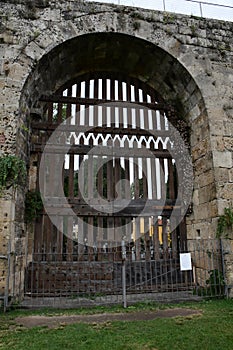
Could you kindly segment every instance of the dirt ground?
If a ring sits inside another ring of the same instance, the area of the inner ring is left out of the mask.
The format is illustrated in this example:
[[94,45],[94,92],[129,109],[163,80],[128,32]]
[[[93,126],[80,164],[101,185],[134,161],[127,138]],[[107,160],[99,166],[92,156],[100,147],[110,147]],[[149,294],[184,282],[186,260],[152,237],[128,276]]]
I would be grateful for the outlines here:
[[39,326],[47,326],[48,328],[52,328],[56,327],[61,324],[65,325],[77,323],[100,323],[116,321],[139,321],[152,320],[157,318],[176,317],[185,317],[195,315],[200,315],[201,311],[197,310],[180,308],[171,309],[152,311],[144,311],[117,313],[108,313],[88,315],[72,315],[50,316],[42,316],[36,315],[16,318],[15,320],[18,324],[28,328]]

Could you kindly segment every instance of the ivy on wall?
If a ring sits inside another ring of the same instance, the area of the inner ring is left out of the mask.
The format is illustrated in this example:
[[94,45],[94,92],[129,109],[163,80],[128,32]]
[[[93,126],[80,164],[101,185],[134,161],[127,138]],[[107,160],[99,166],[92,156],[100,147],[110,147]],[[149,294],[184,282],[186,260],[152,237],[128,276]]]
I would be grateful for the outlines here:
[[229,234],[232,232],[233,224],[233,209],[231,208],[225,208],[224,210],[224,214],[219,217],[217,227],[217,236],[218,238],[222,237],[225,238],[229,238]]
[[4,156],[0,156],[0,194],[4,189],[8,189],[12,186],[22,185],[25,184],[26,176],[26,165],[24,161],[17,156],[15,155],[2,155]]
[[36,191],[29,191],[26,193],[25,204],[25,222],[27,223],[31,223],[38,217],[41,212],[43,208],[43,204],[40,192]]

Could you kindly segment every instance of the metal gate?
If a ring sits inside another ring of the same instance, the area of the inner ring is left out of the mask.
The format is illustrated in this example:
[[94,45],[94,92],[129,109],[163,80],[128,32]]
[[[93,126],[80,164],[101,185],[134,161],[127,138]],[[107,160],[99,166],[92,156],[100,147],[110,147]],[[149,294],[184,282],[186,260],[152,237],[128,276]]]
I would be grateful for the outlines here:
[[[168,120],[174,118],[174,111],[164,104],[158,93],[137,79],[102,72],[80,77],[69,83],[52,96],[42,96],[39,102],[43,111],[42,115],[32,115],[31,163],[30,168],[30,188],[39,192],[45,191],[49,198],[44,209],[34,221],[34,230],[29,247],[25,284],[25,294],[33,296],[75,296],[103,294],[120,294],[122,289],[122,245],[125,246],[126,268],[126,284],[134,292],[169,291],[169,283],[164,283],[164,276],[180,286],[184,283],[183,276],[177,277],[178,253],[186,250],[186,231],[185,218],[177,199],[177,191],[178,185],[176,163],[171,151],[173,147]],[[46,148],[52,157],[40,167]],[[59,131],[56,144],[56,137],[51,139],[58,127]],[[39,178],[44,174],[44,179],[40,183]],[[174,226],[174,219],[178,224]]]

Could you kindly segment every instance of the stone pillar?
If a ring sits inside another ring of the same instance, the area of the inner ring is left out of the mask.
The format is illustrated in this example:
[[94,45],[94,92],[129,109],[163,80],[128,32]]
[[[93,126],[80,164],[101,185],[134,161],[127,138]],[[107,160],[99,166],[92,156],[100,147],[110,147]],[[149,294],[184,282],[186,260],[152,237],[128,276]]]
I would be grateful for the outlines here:
[[10,254],[12,250],[11,243],[13,240],[14,225],[15,215],[15,201],[10,198],[11,193],[8,193],[8,196],[6,195],[0,198],[0,296],[3,298],[13,291],[8,288],[10,282],[9,269],[8,271],[9,265],[9,261],[11,258],[11,254]]
[[228,297],[233,298],[233,235],[232,233],[231,238],[227,239],[222,239],[223,260],[224,266],[225,279],[226,287],[226,292]]

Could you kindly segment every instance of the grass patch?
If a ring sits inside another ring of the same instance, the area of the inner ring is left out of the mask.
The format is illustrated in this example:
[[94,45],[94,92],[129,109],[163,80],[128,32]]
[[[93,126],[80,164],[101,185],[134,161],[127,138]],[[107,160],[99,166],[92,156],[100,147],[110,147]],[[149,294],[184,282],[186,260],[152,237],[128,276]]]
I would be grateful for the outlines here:
[[[98,307],[90,309],[62,310],[42,310],[38,311],[20,310],[14,310],[0,316],[0,349],[31,350],[57,350],[65,349],[70,350],[74,349],[83,350],[168,350],[190,350],[194,349],[211,350],[232,350],[233,338],[232,330],[233,326],[233,300],[211,300],[201,302],[166,305],[162,305],[151,303],[143,303],[132,306],[125,310],[120,307]],[[137,321],[129,322],[123,321],[87,324],[81,323],[69,325],[60,324],[56,328],[50,329],[46,327],[36,327],[29,329],[18,326],[14,321],[14,317],[24,316],[33,314],[46,315],[89,314],[107,312],[129,312],[145,310],[158,310],[160,307],[165,308],[177,307],[192,308],[202,310],[202,315],[170,318],[160,318],[149,321]]]

